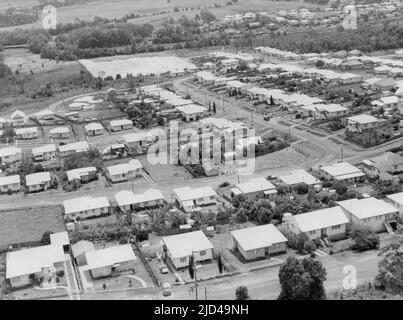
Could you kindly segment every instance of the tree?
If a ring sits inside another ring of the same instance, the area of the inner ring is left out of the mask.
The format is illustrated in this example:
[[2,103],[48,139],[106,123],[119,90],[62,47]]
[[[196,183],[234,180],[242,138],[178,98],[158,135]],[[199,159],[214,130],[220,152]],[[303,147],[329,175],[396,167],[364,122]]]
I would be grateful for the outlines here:
[[235,300],[249,300],[250,298],[248,294],[248,290],[246,286],[240,286],[236,289],[235,294]]
[[356,225],[352,228],[351,235],[352,239],[354,242],[353,246],[352,244],[352,249],[359,251],[364,251],[378,248],[379,244],[379,237],[377,233],[372,229],[364,225]]
[[343,181],[336,181],[333,185],[333,189],[335,189],[336,193],[339,195],[343,195],[347,192],[348,188],[347,183]]
[[323,282],[326,280],[326,271],[320,262],[310,258],[306,258],[301,261],[293,257],[289,257],[284,264],[280,267],[279,274],[279,279],[281,287],[281,292],[278,298],[280,300],[322,300],[326,298]]
[[[311,253],[312,251],[312,245],[314,246],[313,242],[311,240],[306,234],[306,233],[301,232],[297,235],[296,244],[296,249],[299,254]],[[315,247],[315,249],[313,251],[317,249]]]
[[274,101],[272,94],[271,96],[270,94],[270,105],[273,106],[275,104]]
[[203,8],[200,12],[200,17],[203,22],[203,23],[207,23],[207,24],[215,20],[216,20],[216,18],[214,14],[206,8]]
[[40,242],[43,245],[49,245],[51,243],[50,239],[50,235],[54,233],[55,232],[49,231],[45,231],[43,234],[41,239]]
[[216,105],[214,100],[213,105],[213,113],[216,114]]
[[403,292],[403,242],[401,241],[392,243],[381,249],[379,255],[384,257],[378,264],[378,273],[375,279],[375,285],[387,291],[400,294]]
[[189,263],[188,267],[189,273],[191,279],[194,279],[194,272],[195,272],[194,268],[194,264],[193,255],[189,256]]
[[217,262],[218,264],[219,273],[222,274],[223,270],[223,265],[222,261],[221,254],[219,254]]

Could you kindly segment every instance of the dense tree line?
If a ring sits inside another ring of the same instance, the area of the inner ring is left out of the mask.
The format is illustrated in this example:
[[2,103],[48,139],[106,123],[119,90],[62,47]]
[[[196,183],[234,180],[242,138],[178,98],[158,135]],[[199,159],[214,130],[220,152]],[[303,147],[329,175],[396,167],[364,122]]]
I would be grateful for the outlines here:
[[12,8],[8,8],[5,12],[0,12],[0,27],[4,27],[11,26],[26,24],[35,22],[38,18],[38,14],[33,12],[29,12],[28,10],[21,11],[17,11],[15,8],[11,7]]

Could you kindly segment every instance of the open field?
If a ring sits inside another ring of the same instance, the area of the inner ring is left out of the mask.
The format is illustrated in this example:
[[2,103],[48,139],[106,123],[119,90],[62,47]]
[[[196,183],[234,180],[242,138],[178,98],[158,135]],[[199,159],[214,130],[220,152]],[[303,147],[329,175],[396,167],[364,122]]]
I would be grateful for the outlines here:
[[57,232],[64,231],[65,227],[61,211],[61,207],[53,205],[54,206],[39,207],[33,208],[29,207],[3,210],[0,211],[0,224],[2,227],[0,231],[0,248],[3,249],[10,245],[10,244],[39,242],[44,232],[49,231]]
[[[156,27],[160,26],[165,19],[170,18],[178,18],[183,15],[192,17],[199,13],[200,9],[207,6],[220,19],[228,15],[238,13],[272,11],[283,9],[295,9],[299,7],[304,7],[309,8],[318,6],[307,4],[301,1],[281,1],[259,0],[239,0],[237,4],[226,6],[227,0],[176,0],[169,3],[165,0],[155,0],[151,1],[145,0],[99,0],[80,5],[57,8],[57,15],[58,23],[66,23],[73,22],[77,19],[84,20],[91,20],[96,16],[112,19],[122,17],[127,14],[134,13],[144,14],[145,17],[133,19],[133,23],[151,23]],[[0,10],[5,10],[8,6],[23,7],[30,7],[38,1],[26,1],[19,0],[9,5],[10,0],[0,0]],[[31,24],[1,28],[0,31],[12,30],[16,28],[28,29],[32,27],[41,27],[41,20]],[[221,5],[221,7],[215,9],[215,4]],[[174,12],[174,8],[178,8],[179,12]],[[155,14],[165,12],[165,14]]]

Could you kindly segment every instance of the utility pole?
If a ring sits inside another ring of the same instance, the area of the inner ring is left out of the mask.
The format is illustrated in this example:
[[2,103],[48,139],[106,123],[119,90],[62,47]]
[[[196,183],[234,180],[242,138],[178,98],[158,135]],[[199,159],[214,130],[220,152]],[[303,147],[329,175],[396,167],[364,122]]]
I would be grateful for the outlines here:
[[252,124],[253,126],[254,122],[253,111],[251,111]]
[[205,289],[205,300],[207,300],[207,287],[203,288]]
[[196,300],[198,300],[198,290],[197,275],[197,271],[195,259],[194,252],[192,249],[192,253],[193,267],[192,265],[194,272],[195,284],[195,288]]
[[289,124],[289,141],[291,141],[291,124]]
[[341,162],[345,161],[344,160],[344,150],[342,146],[341,148]]

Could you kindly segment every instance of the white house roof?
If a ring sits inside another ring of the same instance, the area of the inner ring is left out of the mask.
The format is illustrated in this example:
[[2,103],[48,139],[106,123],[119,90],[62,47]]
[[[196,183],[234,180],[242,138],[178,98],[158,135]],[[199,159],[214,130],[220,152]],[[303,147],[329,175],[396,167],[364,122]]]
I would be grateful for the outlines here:
[[81,177],[88,174],[92,172],[96,172],[98,170],[94,167],[83,167],[85,168],[81,168],[70,170],[66,172],[68,179],[68,181],[71,181],[75,179],[81,179]]
[[209,186],[197,188],[192,188],[188,186],[186,187],[178,188],[173,190],[177,197],[179,201],[185,201],[197,199],[202,197],[206,197],[217,196],[217,194],[213,189],[213,188]]
[[46,109],[35,113],[34,116],[36,117],[40,117],[54,115],[54,112],[50,110]]
[[38,185],[39,184],[46,182],[51,181],[51,177],[49,172],[37,172],[39,173],[35,173],[27,175],[26,174],[25,180],[26,178],[26,186]]
[[28,128],[21,128],[15,129],[16,136],[17,135],[29,133],[34,133],[38,132],[38,131],[37,127],[30,127]]
[[142,141],[146,141],[153,137],[151,135],[150,133],[141,131],[141,132],[127,134],[122,136],[123,140],[127,143]]
[[0,177],[0,186],[13,184],[20,183],[20,176],[18,175],[14,175],[12,176],[8,176]]
[[398,193],[392,194],[385,196],[389,199],[395,202],[400,205],[403,205],[403,192]]
[[175,107],[175,109],[184,114],[189,115],[194,114],[203,113],[208,110],[204,107],[196,104],[187,104],[189,105]]
[[302,232],[307,232],[320,229],[342,224],[347,224],[349,221],[343,211],[340,207],[333,207],[329,208],[323,209],[307,213],[295,215],[293,217],[298,225]]
[[67,127],[58,127],[54,128],[50,130],[49,129],[50,134],[56,134],[69,133],[70,131],[71,130]]
[[67,230],[62,232],[59,232],[51,234],[50,235],[50,241],[52,245],[56,245],[60,246],[69,245],[70,243],[70,242]]
[[131,191],[123,190],[115,194],[115,199],[119,207],[120,206],[133,205],[146,202],[165,199],[165,198],[161,191],[157,189],[150,189],[140,194],[135,194]]
[[130,244],[120,245],[103,249],[85,252],[88,267],[89,271],[97,268],[100,268],[134,260],[136,259],[134,252]]
[[139,160],[135,159],[131,159],[129,163],[124,163],[108,167],[107,168],[109,175],[113,176],[114,175],[118,175],[125,174],[132,171],[136,171],[143,168],[143,167]]
[[27,118],[26,114],[23,112],[19,110],[17,110],[13,112],[11,116],[11,119],[26,118]]
[[236,185],[236,189],[237,187],[241,192],[245,194],[257,192],[262,192],[270,190],[275,191],[276,191],[276,187],[264,177],[259,177],[261,178],[250,179],[249,181],[242,183]]
[[191,256],[192,255],[192,251],[195,252],[212,249],[213,246],[206,236],[202,231],[195,231],[171,236],[163,237],[162,240],[166,246],[172,257],[174,259]]
[[338,205],[355,216],[359,219],[363,219],[386,214],[392,213],[396,213],[398,210],[390,204],[382,200],[372,197],[371,198],[357,199],[353,199],[342,201],[337,202]]
[[392,104],[399,103],[399,100],[397,96],[390,96],[388,97],[379,98],[381,99],[379,100],[386,104]]
[[9,147],[0,149],[0,157],[3,157],[15,155],[21,153],[21,148],[16,147],[12,146],[13,147]]
[[42,154],[48,152],[56,152],[56,146],[53,144],[47,144],[49,145],[39,146],[41,147],[32,148],[32,152],[34,155],[38,154]]
[[89,196],[85,197],[82,197],[63,201],[63,204],[66,215],[67,214],[97,209],[108,207],[110,206],[109,202],[107,197],[94,197]]
[[307,185],[312,185],[320,183],[320,180],[319,180],[310,174],[306,171],[302,169],[298,169],[298,170],[291,171],[289,175],[280,176],[279,179],[283,181],[285,184],[289,185],[293,185],[301,183],[303,183]]
[[264,225],[237,230],[231,231],[232,235],[243,250],[247,251],[252,250],[263,248],[271,246],[277,243],[286,242],[287,238],[272,224]]
[[81,141],[73,143],[72,143],[61,146],[58,147],[60,153],[61,152],[67,152],[71,151],[80,152],[88,151],[89,150],[89,146],[87,142],[85,141]]
[[116,126],[133,125],[133,122],[131,120],[127,119],[121,119],[117,120],[112,120],[110,123],[110,124],[112,127]]
[[320,111],[325,111],[330,113],[335,112],[347,111],[349,109],[344,107],[339,104],[319,104],[315,107]]
[[94,245],[92,242],[84,240],[82,240],[76,243],[71,246],[73,255],[75,258],[82,254],[86,252],[95,250]]
[[379,119],[371,115],[364,114],[360,114],[362,115],[359,115],[351,117],[348,118],[348,121],[356,122],[360,124],[364,124],[378,122],[379,120]]
[[26,249],[21,250],[7,253],[6,278],[9,279],[15,277],[27,275],[40,272],[42,271],[42,268],[51,266],[55,263],[65,261],[65,256],[63,250],[61,246],[53,245],[49,245]]
[[86,124],[85,129],[87,131],[94,131],[103,130],[103,126],[99,123],[91,123],[87,125]]
[[166,100],[166,104],[167,103],[175,107],[179,106],[183,106],[191,104],[193,104],[193,101],[189,99],[184,99],[181,97],[176,97],[168,100]]
[[354,166],[347,162],[340,162],[342,163],[337,163],[327,166],[322,166],[321,169],[333,177],[333,178],[343,180],[341,179],[346,179],[352,177],[356,177],[365,176],[365,174],[358,168]]

